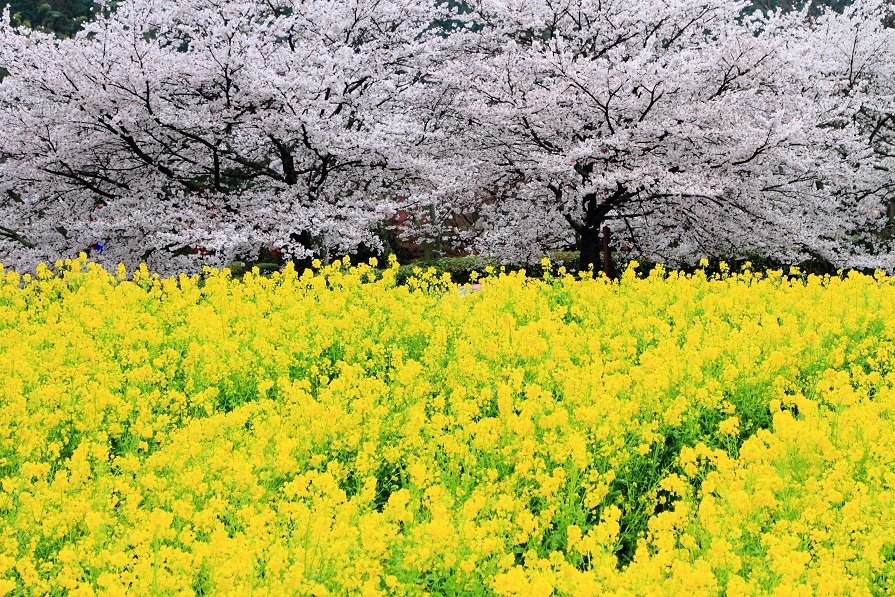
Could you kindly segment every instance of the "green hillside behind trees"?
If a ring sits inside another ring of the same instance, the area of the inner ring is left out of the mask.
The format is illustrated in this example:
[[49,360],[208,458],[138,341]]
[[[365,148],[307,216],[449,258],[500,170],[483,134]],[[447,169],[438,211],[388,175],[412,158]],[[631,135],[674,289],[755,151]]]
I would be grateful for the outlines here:
[[[10,12],[14,23],[49,32],[53,32],[62,37],[72,36],[78,31],[83,23],[92,17],[98,7],[93,0],[10,0]],[[758,10],[774,10],[778,8],[785,10],[799,9],[806,5],[805,0],[753,0],[753,6]],[[809,4],[814,11],[818,11],[825,7],[830,7],[841,11],[852,0],[810,0]],[[448,5],[462,7],[462,0],[446,0]]]
[[808,2],[797,0],[753,0],[752,3],[756,8],[769,11],[779,9],[786,11],[803,8],[806,4],[810,5],[811,12],[819,12],[826,7],[830,7],[840,12],[846,7],[851,4],[851,0],[812,0]]
[[11,16],[14,23],[49,32],[53,32],[62,37],[73,36],[81,27],[83,23],[91,18],[97,6],[92,0],[11,0],[9,3]]

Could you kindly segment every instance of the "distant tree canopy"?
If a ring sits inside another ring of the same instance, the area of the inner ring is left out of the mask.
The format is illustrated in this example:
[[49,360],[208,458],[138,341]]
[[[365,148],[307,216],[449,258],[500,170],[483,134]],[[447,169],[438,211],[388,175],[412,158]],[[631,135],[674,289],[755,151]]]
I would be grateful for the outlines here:
[[770,11],[781,9],[784,11],[797,10],[802,10],[807,4],[811,13],[818,13],[825,8],[831,8],[841,13],[848,6],[853,2],[850,0],[808,0],[807,2],[804,0],[752,0],[752,4],[759,10]]
[[[81,27],[84,22],[92,18],[97,6],[93,0],[9,0],[10,12],[14,23],[56,34],[61,37],[72,37]],[[841,12],[852,0],[777,0],[751,0],[755,10],[772,11],[779,8],[785,11],[802,9],[807,4],[815,14],[827,6]],[[462,11],[467,8],[464,0],[444,0],[444,4]],[[451,22],[438,22],[439,26],[450,28]]]
[[48,32],[52,32],[61,37],[69,37],[74,35],[81,27],[84,22],[92,18],[97,5],[91,0],[11,0],[9,4],[11,17],[14,23]]

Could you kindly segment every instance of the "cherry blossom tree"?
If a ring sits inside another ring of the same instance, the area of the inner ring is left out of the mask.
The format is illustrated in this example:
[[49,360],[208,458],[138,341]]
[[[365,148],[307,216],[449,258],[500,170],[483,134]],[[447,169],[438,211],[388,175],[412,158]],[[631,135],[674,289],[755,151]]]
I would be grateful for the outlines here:
[[435,7],[413,0],[125,0],[70,40],[10,26],[8,13],[0,27],[0,64],[10,72],[0,85],[0,191],[0,260],[23,268],[88,249],[99,262],[147,263],[159,272],[194,270],[202,264],[222,265],[241,255],[253,256],[265,248],[288,257],[342,253],[361,247],[378,248],[377,226],[392,210],[395,197],[408,196],[419,167],[409,146],[419,135],[419,118],[411,114],[410,91],[420,78],[416,62],[425,61]]
[[[814,55],[816,67],[826,85],[822,92],[846,101],[854,111],[852,123],[875,155],[866,161],[872,167],[864,169],[862,178],[854,180],[851,191],[845,195],[851,200],[847,210],[868,197],[883,197],[887,215],[883,234],[885,240],[891,242],[895,217],[895,175],[892,168],[895,155],[895,28],[895,4],[888,2],[858,2],[845,8],[841,15],[831,11],[818,18],[802,41]],[[856,266],[895,270],[895,256],[890,250],[855,255],[850,262]],[[877,212],[882,211],[878,204],[872,208]]]
[[[0,65],[10,73],[0,83],[0,260],[22,269],[87,249],[103,263],[146,261],[160,272],[192,270],[268,250],[287,258],[379,248],[382,223],[397,207],[424,224],[415,233],[431,245],[452,237],[476,251],[521,261],[533,261],[549,249],[576,244],[585,263],[595,263],[601,227],[611,225],[617,239],[640,255],[673,262],[752,250],[791,261],[812,255],[837,264],[888,264],[870,230],[883,227],[892,190],[893,38],[884,1],[861,0],[842,14],[806,11],[749,15],[744,3],[721,0],[470,0],[462,4],[405,0],[125,0],[69,40],[11,26],[8,13],[0,26]],[[447,227],[460,214],[469,214],[479,228],[452,233]]]
[[891,189],[891,155],[873,150],[874,122],[888,122],[891,112],[892,31],[881,28],[886,9],[882,2],[862,2],[842,15],[832,13],[815,20],[808,12],[747,16],[743,3],[718,0],[603,0],[480,0],[468,2],[467,29],[452,36],[455,57],[436,76],[454,95],[453,106],[468,125],[462,130],[466,170],[474,173],[466,196],[480,191],[484,227],[472,242],[481,251],[529,262],[558,244],[576,244],[583,263],[598,263],[599,232],[605,224],[637,254],[671,263],[750,250],[792,261],[812,255],[840,265],[855,259],[855,238],[883,222],[883,200]]

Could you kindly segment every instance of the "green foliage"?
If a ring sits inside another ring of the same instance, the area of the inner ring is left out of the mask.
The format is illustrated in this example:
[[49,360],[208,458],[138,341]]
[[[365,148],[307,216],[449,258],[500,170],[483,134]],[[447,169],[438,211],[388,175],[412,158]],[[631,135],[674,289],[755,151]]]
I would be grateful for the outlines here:
[[841,13],[846,7],[852,4],[852,0],[752,0],[752,10],[760,10],[764,12],[772,12],[778,10],[786,12],[803,9],[807,6],[810,14],[815,15],[821,13],[827,8],[831,8],[836,11]]
[[60,37],[69,37],[74,36],[84,23],[92,18],[98,7],[93,0],[12,0],[9,5],[13,23],[46,32],[51,32]]
[[[540,263],[534,264],[507,263],[488,256],[473,255],[460,257],[445,257],[411,260],[400,265],[395,280],[398,285],[406,285],[411,278],[418,278],[427,271],[433,278],[441,278],[448,273],[452,282],[459,284],[468,284],[485,275],[486,268],[492,268],[494,273],[525,271],[528,278],[542,278],[545,270]],[[785,263],[756,253],[747,253],[727,258],[708,258],[702,264],[696,259],[693,264],[677,268],[682,272],[690,274],[702,269],[709,277],[748,270],[758,274],[780,269],[802,279],[810,275],[837,275],[841,273],[834,265],[820,258],[813,258],[794,264]],[[272,262],[268,256],[256,260],[236,261],[228,266],[233,277],[238,278],[258,267],[260,275],[268,275],[283,269],[284,262]],[[550,268],[553,275],[562,272],[576,275],[580,273],[578,251],[551,251],[547,256],[550,260]],[[660,264],[638,258],[635,272],[644,278]],[[613,253],[613,259],[616,272],[622,272],[628,265],[621,253]],[[310,266],[310,262],[295,262],[295,269],[300,272]],[[368,258],[352,256],[350,261],[355,264],[368,262]],[[386,261],[380,258],[379,268],[387,268]],[[861,270],[861,273],[872,275],[873,270]]]
[[[71,37],[80,29],[83,23],[91,19],[98,8],[94,0],[11,0],[9,4],[11,14],[14,24],[54,33],[60,37]],[[826,7],[830,7],[840,12],[851,3],[851,0],[772,0],[753,0],[751,10],[771,11],[779,9],[786,11],[798,10],[809,4],[812,14],[816,14]],[[440,0],[442,4],[461,13],[469,12],[468,5],[462,0]],[[433,26],[448,31],[454,28],[457,22],[451,19],[446,21],[436,21]]]

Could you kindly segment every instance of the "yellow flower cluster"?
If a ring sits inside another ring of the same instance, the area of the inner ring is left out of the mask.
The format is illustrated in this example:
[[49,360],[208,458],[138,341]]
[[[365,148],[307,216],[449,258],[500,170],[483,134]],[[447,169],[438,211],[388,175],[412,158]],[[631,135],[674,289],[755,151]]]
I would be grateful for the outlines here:
[[231,278],[229,270],[163,279],[145,270],[108,272],[80,258],[23,276],[0,269],[0,595],[684,595],[888,595],[895,588],[895,281],[883,275],[835,277],[741,273],[683,275],[658,268],[642,279],[630,267],[619,281],[574,278],[559,271],[535,281],[520,274],[491,273],[479,279],[482,291],[471,293],[428,271],[407,285],[395,285],[396,263],[384,270],[338,262],[313,270]]

